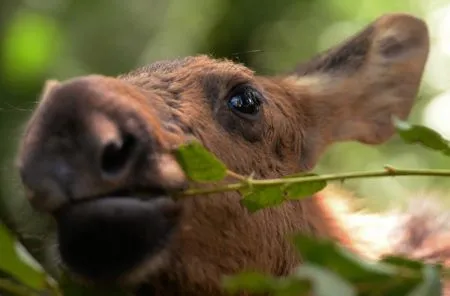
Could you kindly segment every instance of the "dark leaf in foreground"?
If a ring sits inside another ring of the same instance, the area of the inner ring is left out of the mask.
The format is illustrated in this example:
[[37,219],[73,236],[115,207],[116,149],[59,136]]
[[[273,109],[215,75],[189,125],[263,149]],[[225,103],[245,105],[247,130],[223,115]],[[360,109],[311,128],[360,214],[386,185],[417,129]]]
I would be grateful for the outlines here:
[[291,277],[280,277],[278,278],[256,272],[243,272],[236,275],[224,277],[222,282],[223,288],[232,294],[246,291],[258,294],[269,293],[275,296],[291,296],[308,295],[304,293],[311,291],[311,286],[308,281]]
[[297,270],[295,274],[296,278],[302,278],[307,279],[311,282],[312,290],[315,296],[356,296],[356,289],[352,286],[350,282],[342,278],[338,275],[320,266],[312,264],[307,263],[300,266]]
[[68,275],[64,274],[60,280],[60,287],[63,292],[63,296],[98,296],[102,295],[115,296],[132,296],[119,287],[112,284],[107,286],[85,286],[78,283],[72,280]]
[[5,226],[0,221],[0,269],[8,274],[9,274],[30,288],[37,290],[41,290],[45,288],[46,282],[46,276],[43,270],[30,264],[21,258],[16,247],[20,245],[19,244]]
[[295,235],[294,242],[305,263],[313,264],[332,272],[351,283],[355,288],[359,295],[405,295],[417,287],[424,279],[422,269],[417,262],[411,261],[398,257],[394,257],[386,258],[385,261],[375,261],[360,257],[334,242],[330,240],[309,237],[302,235]]
[[442,152],[444,154],[450,156],[450,146],[449,141],[443,138],[440,134],[433,130],[424,126],[411,124],[407,122],[398,119],[394,119],[394,125],[396,128],[398,133],[403,140],[408,143],[418,143],[430,149]]
[[430,265],[425,265],[423,268],[423,281],[407,296],[440,296],[441,294],[442,287],[440,279],[440,275],[437,267]]

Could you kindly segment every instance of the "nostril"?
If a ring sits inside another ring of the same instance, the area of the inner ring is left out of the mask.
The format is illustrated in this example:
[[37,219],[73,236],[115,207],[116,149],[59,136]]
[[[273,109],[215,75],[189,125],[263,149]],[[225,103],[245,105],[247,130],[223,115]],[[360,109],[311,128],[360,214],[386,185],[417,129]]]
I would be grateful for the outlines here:
[[119,175],[127,168],[129,163],[132,161],[136,146],[137,142],[136,138],[133,135],[127,134],[123,136],[122,141],[111,141],[105,145],[101,157],[101,167],[102,173],[105,177],[109,178],[113,178]]

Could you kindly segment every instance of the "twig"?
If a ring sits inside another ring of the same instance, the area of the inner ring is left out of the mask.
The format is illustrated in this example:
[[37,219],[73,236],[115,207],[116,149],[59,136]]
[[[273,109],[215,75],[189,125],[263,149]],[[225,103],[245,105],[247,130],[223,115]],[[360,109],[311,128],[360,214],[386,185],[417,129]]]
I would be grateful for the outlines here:
[[[375,178],[383,177],[414,176],[450,177],[450,170],[422,169],[397,169],[386,165],[384,170],[364,172],[354,172],[338,174],[329,174],[317,176],[307,176],[287,178],[278,178],[274,179],[260,180],[249,178],[245,178],[239,183],[235,183],[219,186],[214,188],[196,189],[188,189],[178,195],[180,196],[188,196],[209,194],[233,191],[235,191],[248,188],[250,186],[265,186],[289,184],[297,183],[295,184],[325,181],[342,181],[350,179]],[[241,175],[234,173],[240,180]]]
[[248,178],[244,176],[234,172],[230,170],[227,170],[227,175],[243,182],[248,182]]

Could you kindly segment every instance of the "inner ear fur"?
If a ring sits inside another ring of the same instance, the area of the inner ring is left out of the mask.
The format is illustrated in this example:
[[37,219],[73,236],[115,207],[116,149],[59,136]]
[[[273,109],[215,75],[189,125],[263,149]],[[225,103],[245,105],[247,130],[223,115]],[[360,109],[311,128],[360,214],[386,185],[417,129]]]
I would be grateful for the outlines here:
[[420,85],[429,50],[429,36],[427,26],[422,20],[408,14],[388,14],[379,18],[349,39],[297,67],[289,77],[298,96],[299,110],[307,110],[307,117],[302,149],[302,164],[306,170],[313,166],[324,149],[333,142],[354,140],[369,144],[377,144],[387,141],[395,132],[392,122],[394,116],[405,120],[410,113]]

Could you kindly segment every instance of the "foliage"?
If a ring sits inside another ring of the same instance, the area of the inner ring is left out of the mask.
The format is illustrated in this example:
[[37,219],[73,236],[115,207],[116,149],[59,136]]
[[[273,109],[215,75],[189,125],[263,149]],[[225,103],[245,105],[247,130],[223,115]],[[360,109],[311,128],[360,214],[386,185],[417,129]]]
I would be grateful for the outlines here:
[[406,143],[417,143],[422,145],[433,150],[441,151],[445,155],[450,156],[450,142],[445,139],[438,133],[431,129],[424,126],[418,125],[409,124],[408,122],[402,121],[398,119],[394,119],[395,127],[396,125],[398,133]]
[[190,178],[197,181],[218,181],[223,179],[227,174],[226,166],[213,155],[209,153],[204,153],[204,149],[200,143],[196,142],[193,142],[183,145],[175,152],[178,162],[184,171],[188,173]]
[[[254,1],[221,0],[199,1],[194,5],[189,1],[161,1],[133,0],[131,5],[106,0],[92,1],[2,1],[0,5],[0,27],[3,33],[0,39],[0,71],[2,75],[0,91],[0,135],[5,141],[0,147],[1,181],[0,217],[13,221],[22,229],[25,224],[39,224],[22,212],[17,216],[18,209],[22,210],[21,200],[8,168],[8,161],[13,158],[20,120],[30,111],[44,80],[50,77],[61,79],[95,72],[114,75],[156,60],[200,53],[210,53],[217,57],[227,57],[246,64],[262,75],[291,69],[292,65],[341,40],[382,13],[394,11],[408,12],[432,18],[432,42],[440,45],[433,48],[428,75],[424,75],[425,88],[412,116],[416,120],[432,97],[448,88],[448,70],[449,56],[446,25],[437,23],[436,14],[444,21],[447,1],[434,1],[427,5],[424,0],[400,1],[306,0],[286,0],[274,5],[272,1],[264,0],[255,6]],[[349,174],[344,178],[340,175],[309,176],[315,179],[301,179],[289,176],[295,183],[283,184],[279,180],[270,186],[258,184],[258,180],[228,184],[218,190],[238,190],[244,195],[243,204],[253,212],[265,207],[276,206],[291,197],[305,198],[329,181],[349,178]],[[444,155],[422,151],[419,157],[407,158],[418,150],[408,147],[404,149],[395,141],[391,141],[387,153],[381,148],[368,148],[351,144],[352,153],[342,153],[348,146],[336,146],[331,149],[335,156],[328,154],[322,160],[326,168],[340,167],[345,171],[364,165],[368,158],[374,163],[382,163],[387,159],[404,162],[411,166],[418,162],[421,167],[435,167],[449,164]],[[11,236],[0,222],[0,287],[6,286],[24,295],[30,291],[21,289],[22,285],[34,286],[33,281],[53,281],[41,277],[41,270],[31,266],[29,271],[21,272],[20,267],[28,262],[13,264],[15,271],[2,266],[2,260],[24,260],[16,241],[13,255],[2,248],[11,245]],[[359,191],[368,191],[379,200],[403,195],[388,183],[372,188],[364,179],[356,185]],[[437,171],[399,170],[387,167],[376,175],[382,177],[389,173],[409,175],[436,175]],[[407,184],[407,188],[426,186],[426,177]],[[4,281],[2,270],[13,277]],[[411,126],[415,136],[415,126],[407,125],[407,139]],[[438,140],[438,146],[445,147],[446,143]],[[434,141],[426,141],[432,149]],[[433,178],[433,187],[440,181]],[[29,244],[31,239],[21,238]],[[291,192],[297,188],[303,192]],[[443,181],[440,186],[448,187]]]
[[[449,273],[438,264],[430,264],[401,257],[389,256],[376,261],[361,258],[332,241],[298,234],[289,238],[296,248],[304,261],[291,275],[284,277],[276,277],[252,271],[244,271],[237,275],[224,275],[223,285],[229,292],[250,291],[256,293],[270,292],[274,295],[280,296],[313,294],[321,296],[360,295],[406,295],[410,296],[429,295],[440,295],[441,287],[440,278]],[[399,170],[388,167],[379,172],[350,173],[337,175],[320,176],[313,174],[299,174],[271,180],[256,180],[251,176],[245,177],[228,170],[224,164],[197,142],[190,142],[180,147],[175,153],[187,176],[193,181],[202,182],[224,180],[227,175],[240,182],[218,185],[212,189],[188,189],[180,197],[209,193],[237,190],[243,195],[242,203],[249,211],[254,212],[264,208],[276,206],[287,200],[305,198],[324,188],[329,180],[344,180],[348,178],[359,178],[404,175],[424,175],[450,176],[450,171],[428,171]],[[20,251],[19,244],[10,233],[7,228],[0,224],[0,271],[9,276],[0,279],[0,290],[13,295],[35,295],[39,292],[46,291],[52,295],[127,295],[127,291],[123,291],[116,287],[86,287],[76,283],[68,276],[63,274],[57,283],[39,266],[28,258],[29,254]],[[408,143],[419,143],[433,150],[446,152],[449,143],[433,130],[420,126],[414,126],[395,118],[395,125],[400,136]]]

